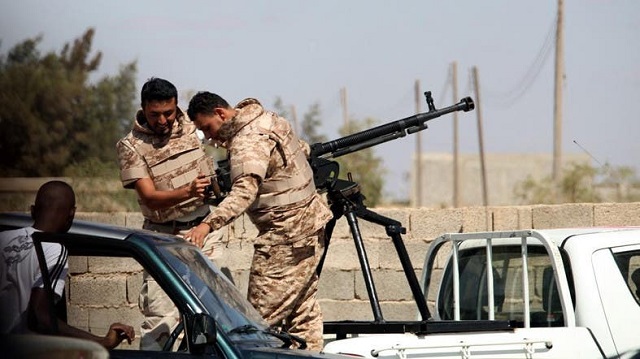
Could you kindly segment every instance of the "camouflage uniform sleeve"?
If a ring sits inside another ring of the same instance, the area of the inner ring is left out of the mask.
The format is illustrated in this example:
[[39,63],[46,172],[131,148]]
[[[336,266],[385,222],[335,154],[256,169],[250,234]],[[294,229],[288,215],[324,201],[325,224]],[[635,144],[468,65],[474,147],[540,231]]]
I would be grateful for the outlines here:
[[270,161],[271,153],[275,147],[275,143],[266,135],[259,133],[243,133],[237,135],[233,140],[229,148],[231,178],[233,182],[231,190],[226,198],[212,212],[203,222],[208,223],[214,231],[234,220],[248,209],[258,196],[259,187],[267,174]]
[[299,145],[301,146],[306,157],[309,158],[310,156],[310,146],[308,143],[301,139],[299,139]]
[[147,165],[143,159],[133,148],[130,144],[125,141],[119,141],[116,146],[120,170],[120,178],[124,188],[133,188],[136,181],[141,178],[151,177],[150,176]]
[[240,177],[233,183],[233,187],[229,194],[203,221],[205,223],[209,224],[212,230],[217,230],[236,219],[239,216],[246,211],[256,198],[258,191],[260,180],[254,176],[250,175],[245,175]]

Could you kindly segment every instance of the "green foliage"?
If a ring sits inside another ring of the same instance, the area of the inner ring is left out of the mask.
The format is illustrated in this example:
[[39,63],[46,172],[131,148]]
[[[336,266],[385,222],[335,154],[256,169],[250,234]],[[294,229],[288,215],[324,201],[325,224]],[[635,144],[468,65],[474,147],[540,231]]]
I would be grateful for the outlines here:
[[327,137],[324,135],[318,134],[318,128],[321,124],[321,114],[320,107],[319,103],[314,103],[309,107],[308,111],[304,114],[302,123],[301,124],[301,136],[303,140],[310,144],[318,143],[327,141]]
[[[0,135],[0,150],[4,154],[0,159],[0,171],[7,177],[59,176],[77,171],[80,167],[89,175],[96,175],[104,165],[116,163],[115,144],[129,126],[134,113],[136,63],[132,62],[122,67],[117,75],[105,77],[92,84],[88,82],[90,74],[98,69],[102,55],[101,51],[91,56],[91,47],[95,30],[89,29],[71,44],[65,44],[59,54],[52,52],[42,55],[38,50],[41,37],[26,40],[14,46],[7,55],[0,55],[0,107],[4,109],[0,115],[0,125],[3,129]],[[110,176],[117,176],[116,170]]]
[[[313,103],[305,113],[298,134],[302,140],[310,144],[328,141],[325,135],[318,134],[318,129],[322,122],[321,117],[320,103]],[[293,115],[286,108],[286,106],[280,97],[276,97],[274,104],[275,111],[278,115],[292,121],[294,120],[289,117]]]
[[[381,203],[385,171],[382,165],[382,159],[375,155],[373,147],[354,152],[336,159],[340,166],[340,178],[347,179],[349,173],[354,181],[359,184],[361,192],[366,198],[365,203],[367,206],[374,207]],[[352,120],[349,124],[340,128],[339,132],[341,136],[346,136],[375,126],[375,120],[368,118],[363,121]]]
[[608,164],[599,169],[587,164],[573,163],[563,172],[563,176],[557,184],[550,177],[546,177],[540,180],[535,180],[530,176],[515,187],[515,194],[523,204],[585,203],[612,202],[634,202],[640,200],[640,182],[637,178],[634,170],[628,167],[613,167]]

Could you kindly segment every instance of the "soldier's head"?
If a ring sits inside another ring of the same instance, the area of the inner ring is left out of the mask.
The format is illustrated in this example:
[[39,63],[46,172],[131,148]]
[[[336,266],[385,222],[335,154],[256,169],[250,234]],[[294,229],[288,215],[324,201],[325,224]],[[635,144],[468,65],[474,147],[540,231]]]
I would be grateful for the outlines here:
[[143,86],[141,92],[141,105],[144,116],[148,124],[149,128],[157,134],[161,135],[165,135],[170,133],[173,125],[177,117],[177,88],[170,82],[160,78],[150,78]]
[[228,120],[234,117],[236,113],[235,109],[231,108],[226,100],[216,94],[204,91],[205,92],[198,92],[190,101],[187,113],[189,117],[194,123],[199,130],[201,130],[207,139],[219,140],[218,133],[223,123]]
[[54,180],[45,183],[39,189],[36,195],[35,203],[31,207],[31,214],[34,221],[33,227],[42,231],[58,233],[67,232],[71,225],[75,215],[75,194],[71,186],[63,181]]

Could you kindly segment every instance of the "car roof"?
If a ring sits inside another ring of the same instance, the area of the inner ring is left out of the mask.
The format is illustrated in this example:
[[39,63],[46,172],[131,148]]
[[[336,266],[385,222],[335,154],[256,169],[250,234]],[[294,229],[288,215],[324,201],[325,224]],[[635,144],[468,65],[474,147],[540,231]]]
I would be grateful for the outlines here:
[[[591,241],[599,242],[612,240],[612,237],[608,234],[613,234],[621,232],[640,232],[640,227],[627,227],[622,226],[618,227],[590,227],[568,228],[546,229],[536,231],[560,247],[564,245],[568,239],[583,240],[587,238]],[[597,234],[597,237],[592,235]]]
[[520,242],[522,237],[528,237],[527,242],[531,245],[541,244],[538,238],[543,238],[552,245],[556,247],[564,247],[569,243],[574,242],[579,242],[583,246],[588,245],[595,248],[629,244],[638,240],[632,238],[640,235],[640,227],[628,226],[611,226],[609,227],[581,227],[569,228],[537,229],[485,232],[453,233],[438,237],[438,239],[453,238],[464,241],[460,248],[472,248],[481,247],[486,245],[485,239],[491,238],[493,245],[512,245]]
[[[83,220],[74,220],[72,226],[68,233],[88,235],[119,240],[123,240],[133,233],[147,232],[139,229],[128,228]],[[29,214],[23,213],[9,212],[11,213],[0,213],[0,225],[4,228],[19,228],[31,226],[33,224],[33,220]]]

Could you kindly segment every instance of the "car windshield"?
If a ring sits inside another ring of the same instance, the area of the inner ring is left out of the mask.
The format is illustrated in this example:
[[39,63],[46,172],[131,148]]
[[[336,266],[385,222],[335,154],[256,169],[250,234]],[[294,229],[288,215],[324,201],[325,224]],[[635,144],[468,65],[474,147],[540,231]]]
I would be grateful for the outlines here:
[[[158,248],[169,264],[198,297],[216,321],[219,329],[231,336],[244,335],[266,337],[263,331],[267,329],[268,325],[259,314],[241,294],[235,286],[215,265],[193,246],[168,244],[158,246]],[[242,327],[244,330],[237,330]],[[250,328],[254,330],[245,330]]]

